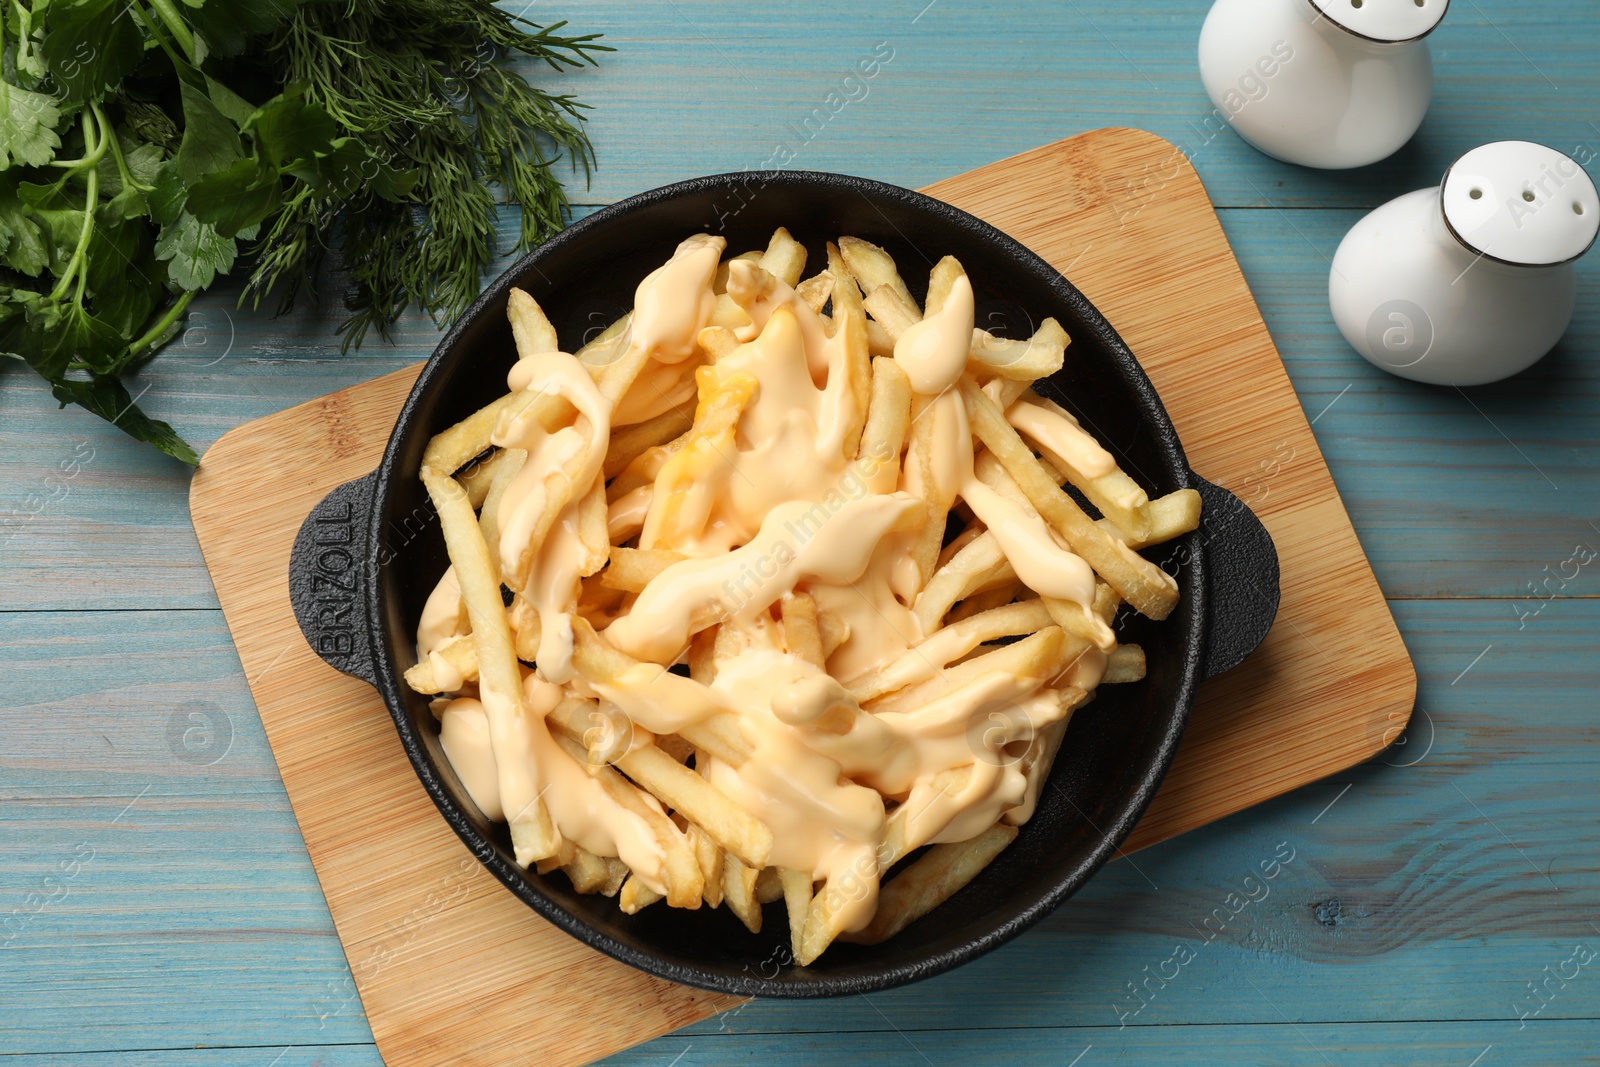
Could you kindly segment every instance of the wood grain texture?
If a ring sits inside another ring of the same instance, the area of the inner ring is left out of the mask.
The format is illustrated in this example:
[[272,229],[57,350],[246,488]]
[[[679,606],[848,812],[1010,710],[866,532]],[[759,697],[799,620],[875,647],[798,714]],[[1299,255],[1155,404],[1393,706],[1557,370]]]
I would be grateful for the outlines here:
[[[1147,965],[1155,970],[1183,940],[1197,955],[1099,1054],[1113,1053],[1136,1027],[1193,1027],[1193,1042],[1223,1024],[1282,1024],[1243,980],[1257,983],[1295,1024],[1487,1020],[1512,1035],[1528,988],[1581,941],[1600,947],[1590,923],[1600,907],[1600,748],[1593,743],[1593,672],[1586,657],[1600,640],[1593,602],[1557,601],[1522,631],[1502,601],[1399,602],[1395,615],[1416,656],[1424,710],[1407,744],[1351,770],[1109,865],[1070,902],[1012,945],[928,984],[826,1004],[756,1001],[650,1045],[629,1062],[666,1065],[693,1042],[680,1067],[712,1060],[711,1037],[842,1032],[923,1032],[937,1067],[977,1060],[938,1055],[948,1030],[986,1030],[1000,1043],[1013,1028],[1061,1027],[1053,1048],[1065,1050],[1076,1027],[1115,1027]],[[202,1044],[265,1047],[294,1046],[282,1062],[369,1063],[352,1051],[307,1051],[306,1047],[371,1040],[339,945],[218,612],[118,612],[0,614],[0,664],[9,715],[0,839],[0,919],[24,911],[4,928],[1,1050],[61,1057],[76,1052]],[[1199,926],[1283,840],[1297,852],[1267,899],[1251,906],[1203,948]],[[232,744],[216,763],[203,745],[181,759],[167,739],[173,709],[161,691],[181,707],[203,699]],[[1600,1017],[1600,984],[1588,970],[1547,1005],[1540,1019]],[[95,855],[52,901],[45,881],[86,841]],[[1285,1042],[1276,1061],[1260,1037],[1262,1062],[1321,1063]],[[1545,1067],[1535,1047],[1502,1060]]]
[[[1253,503],[1279,543],[1283,595],[1279,622],[1250,662],[1203,687],[1185,742],[1163,788],[1128,844],[1130,850],[1169,838],[1372,756],[1404,728],[1415,687],[1414,672],[1284,372],[1198,179],[1172,145],[1137,130],[1088,133],[940,184],[929,191],[984,216],[1075,276],[1144,361],[1186,443],[1191,465]],[[532,917],[460,851],[415,780],[376,694],[321,664],[304,644],[289,612],[285,579],[289,547],[303,517],[326,490],[372,468],[416,369],[410,367],[230,432],[208,451],[191,489],[191,511],[198,537],[380,1048],[393,1064],[426,1063],[441,1048],[471,1047],[475,1063],[511,1062],[534,1042],[551,1062],[584,1063],[735,1003],[656,982],[606,961]],[[1115,207],[1114,190],[1160,166],[1164,187],[1133,215]],[[1263,453],[1283,459],[1274,498],[1246,483]],[[543,1022],[536,1035],[515,1043],[503,1039],[537,1004]],[[1242,417],[1217,420],[1219,380]],[[1342,669],[1359,649],[1366,669]],[[1080,191],[1063,204],[1061,187]],[[1151,304],[1174,312],[1153,317]]]

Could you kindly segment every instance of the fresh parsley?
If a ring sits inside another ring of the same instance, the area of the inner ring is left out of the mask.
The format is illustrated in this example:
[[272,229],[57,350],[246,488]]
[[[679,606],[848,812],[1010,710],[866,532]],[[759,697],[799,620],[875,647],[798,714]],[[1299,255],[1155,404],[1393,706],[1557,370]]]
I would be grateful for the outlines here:
[[519,249],[533,247],[560,228],[567,201],[554,167],[563,158],[588,175],[593,162],[580,102],[532,84],[512,67],[529,58],[557,71],[593,63],[604,47],[591,35],[563,35],[564,22],[542,28],[502,11],[489,0],[13,0],[0,6],[0,352],[33,367],[63,406],[73,402],[182,461],[196,463],[195,453],[168,424],[146,417],[122,382],[178,333],[192,297],[235,269],[247,270],[244,300],[275,298],[281,311],[330,282],[342,286],[349,317],[340,327],[343,346],[358,345],[374,328],[381,334],[411,305],[447,321],[468,307],[497,254],[494,220],[501,198],[523,210]]

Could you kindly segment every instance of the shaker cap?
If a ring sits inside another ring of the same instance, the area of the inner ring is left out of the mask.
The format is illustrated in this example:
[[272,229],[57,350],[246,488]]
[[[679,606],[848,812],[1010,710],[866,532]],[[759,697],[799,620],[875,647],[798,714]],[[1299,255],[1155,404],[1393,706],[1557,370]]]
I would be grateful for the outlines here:
[[1449,5],[1449,0],[1309,0],[1312,6],[1332,23],[1357,36],[1383,43],[1398,43],[1420,39],[1433,31],[1443,18]]
[[1600,228],[1600,193],[1581,165],[1557,150],[1529,141],[1502,141],[1483,145],[1464,154],[1451,165],[1442,182],[1442,214],[1453,235],[1471,252],[1518,266],[1551,266],[1578,258],[1592,245]]

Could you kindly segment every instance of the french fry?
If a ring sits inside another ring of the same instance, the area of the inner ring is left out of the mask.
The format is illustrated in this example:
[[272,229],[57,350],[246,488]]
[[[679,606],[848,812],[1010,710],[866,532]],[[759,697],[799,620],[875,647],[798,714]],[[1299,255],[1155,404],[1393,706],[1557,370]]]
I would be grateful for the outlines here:
[[608,898],[616,897],[631,872],[625,863],[616,857],[602,857],[607,869],[607,875],[605,881],[598,888],[599,893]]
[[714,364],[730,356],[741,344],[734,330],[720,326],[709,326],[702,329],[697,336],[697,343],[706,354],[710,362]]
[[760,904],[766,904],[775,902],[783,897],[783,886],[777,868],[768,867],[760,870],[755,885],[754,893],[756,901]]
[[597,335],[587,342],[574,354],[589,370],[592,376],[598,378],[599,373],[617,359],[627,349],[632,315],[631,311],[615,320]]
[[896,342],[913,325],[920,320],[921,316],[914,301],[886,284],[872,291],[863,300],[864,309],[882,326],[892,340]]
[[1101,684],[1125,684],[1142,680],[1146,674],[1146,658],[1143,648],[1137,644],[1120,645],[1108,656],[1105,671],[1101,679]]
[[873,398],[874,385],[867,320],[856,281],[837,246],[830,242],[825,246],[829,264],[828,272],[834,280],[832,289],[834,336],[843,338],[846,345],[845,365],[850,391],[855,402],[844,437],[844,455],[855,456],[862,452],[861,443]]
[[508,296],[507,314],[512,328],[514,341],[520,358],[527,358],[543,353],[559,351],[560,347],[556,332],[538,303],[526,291],[513,286]]
[[974,519],[966,525],[962,531],[942,547],[937,561],[936,568],[943,568],[961,550],[987,530],[981,520]]
[[835,276],[831,270],[824,270],[800,282],[795,288],[797,294],[813,311],[820,312],[832,296]]
[[697,632],[691,639],[688,663],[692,680],[702,685],[710,685],[714,679],[716,669],[714,652],[718,627],[711,627]]
[[1163,543],[1196,529],[1200,524],[1202,500],[1199,493],[1192,489],[1181,489],[1149,501],[1141,510],[1148,523],[1148,532],[1142,537],[1130,537],[1110,519],[1103,518],[1096,523],[1110,535],[1124,540],[1130,548],[1140,549]]
[[[838,244],[844,262],[864,293],[868,296],[881,287],[888,287],[911,308],[916,309],[917,303],[901,277],[894,261],[883,248],[854,237],[841,237]],[[919,310],[915,317],[922,317]]]
[[[509,393],[431,438],[424,452],[423,467],[451,475],[492,446],[491,435],[500,415],[529,394]],[[565,400],[550,394],[546,394],[540,421],[548,418],[548,425],[553,426],[561,416],[573,410]]]
[[428,657],[421,660],[405,672],[404,680],[413,691],[426,695],[457,691],[463,681],[477,680],[478,674],[478,659],[476,645],[471,635],[458,635],[447,639],[431,651]]
[[1174,579],[1098,527],[1053,481],[989,397],[970,380],[963,380],[960,387],[972,428],[1043,517],[1063,535],[1071,547],[1134,608],[1152,619],[1164,619],[1177,603],[1178,591]]
[[765,252],[760,257],[759,266],[792,288],[799,284],[807,256],[804,246],[794,239],[786,228],[779,227],[774,233]]
[[1004,637],[1030,634],[1053,624],[1051,616],[1042,603],[1038,599],[994,608],[945,627],[891,662],[849,682],[846,686],[859,701],[865,702],[894,691],[905,685],[925,680],[982,644]]
[[965,886],[1014,840],[1019,832],[1015,827],[999,823],[966,842],[936,845],[883,887],[875,917],[863,931],[841,935],[842,940],[868,944],[877,944],[889,939],[948,899]]
[[893,492],[900,475],[901,455],[909,428],[911,392],[908,377],[892,358],[879,357],[871,363],[870,398],[857,462],[867,486],[875,493]]
[[456,475],[474,508],[482,508],[494,476],[514,450],[498,449],[486,457],[461,469]]
[[723,898],[729,909],[745,926],[752,933],[760,933],[762,926],[762,910],[755,898],[755,886],[759,871],[743,865],[736,857],[726,856],[724,861]]
[[691,824],[686,832],[700,866],[704,883],[703,900],[711,908],[720,907],[724,895],[724,872],[725,854],[708,833],[698,826]]
[[[1149,496],[1115,462],[1111,455],[1063,409],[1047,402],[1034,403],[1025,398],[1006,411],[1007,420],[1033,444],[1056,471],[1064,475],[1117,529],[1142,542],[1150,535]],[[1081,455],[1096,464],[1088,470],[1074,460]]]
[[977,591],[957,604],[945,617],[946,627],[952,626],[1011,603],[1027,588],[1019,580],[1013,579],[990,588]]
[[679,553],[664,549],[631,549],[619,547],[610,549],[610,564],[599,576],[600,583],[607,588],[627,592],[639,592],[670,566],[687,558]]
[[997,337],[985,330],[975,328],[969,350],[969,364],[977,374],[1029,383],[1057,372],[1062,368],[1066,349],[1070,343],[1068,335],[1055,319],[1046,317],[1032,336],[1026,340],[1009,339]]
[[819,668],[825,669],[825,660],[817,608],[814,600],[807,593],[789,593],[779,600],[784,633],[784,640],[789,652]]
[[534,722],[524,699],[521,674],[495,573],[469,500],[460,485],[447,475],[423,466],[422,478],[439,516],[445,541],[469,615],[479,661],[479,681],[497,764],[502,803],[508,815],[516,861],[527,867],[557,852],[561,838],[541,797],[535,770],[518,756],[526,749],[526,736],[544,730],[542,723]]
[[882,324],[870,316],[867,321],[868,352],[873,359],[892,357],[894,352],[895,339]]
[[942,308],[956,279],[967,274],[955,256],[946,255],[931,270],[924,315],[932,316]]
[[813,897],[813,884],[810,872],[789,868],[780,868],[779,875],[783,897],[787,910],[793,951],[797,959],[803,951],[803,936]]
[[631,915],[636,914],[642,909],[663,899],[663,895],[648,887],[636,873],[629,875],[622,885],[618,900],[620,910],[625,914]]
[[604,479],[613,479],[648,449],[664,444],[685,433],[693,424],[695,402],[689,401],[649,420],[616,429],[612,434],[602,468]]
[[983,384],[983,390],[995,403],[998,408],[1003,411],[1008,409],[1022,396],[1026,394],[1032,383],[1028,381],[996,377]]
[[519,660],[530,662],[536,661],[541,632],[540,622],[537,611],[529,600],[520,594],[516,594],[513,599],[513,603],[507,614],[509,623],[512,629],[514,651]]
[[985,532],[976,537],[933,573],[913,603],[913,612],[924,634],[932,634],[953,605],[979,591],[1000,582],[1015,580],[1015,573],[992,533]]
[[1066,634],[1058,627],[1049,626],[1019,641],[1002,646],[944,669],[925,681],[899,689],[875,700],[869,710],[875,715],[910,712],[922,707],[939,697],[959,689],[989,672],[997,671],[1019,679],[1032,678],[1042,684],[1058,673],[1072,647]]
[[568,875],[575,891],[581,894],[590,894],[598,892],[606,885],[610,877],[610,869],[604,859],[582,848],[574,847],[574,857],[568,862],[563,864],[561,869]]

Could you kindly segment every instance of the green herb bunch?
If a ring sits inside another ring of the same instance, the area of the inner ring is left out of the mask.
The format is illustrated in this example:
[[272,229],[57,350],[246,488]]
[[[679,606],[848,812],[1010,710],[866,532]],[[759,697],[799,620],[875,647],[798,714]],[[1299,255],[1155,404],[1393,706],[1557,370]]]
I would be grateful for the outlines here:
[[535,245],[560,228],[567,200],[552,167],[564,155],[587,175],[593,160],[578,101],[534,87],[511,67],[522,56],[559,70],[594,62],[595,35],[562,36],[563,24],[535,27],[482,0],[38,0],[11,0],[0,16],[0,353],[27,363],[47,381],[60,404],[76,403],[172,456],[193,464],[196,455],[169,425],[143,415],[122,381],[178,334],[192,297],[240,265],[248,302],[274,295],[281,311],[331,273],[345,288],[349,317],[340,327],[344,348],[388,327],[410,305],[448,321],[469,305],[496,255],[496,190],[523,209],[519,249]]

